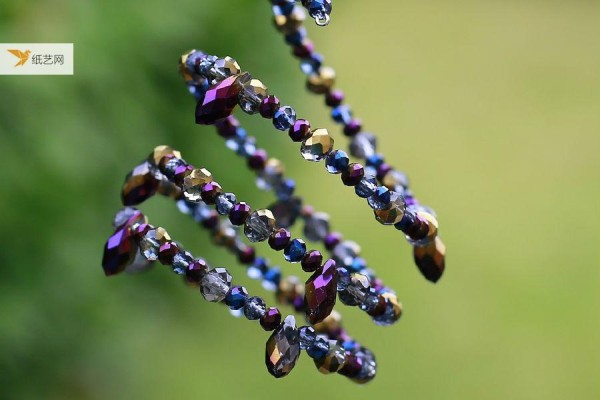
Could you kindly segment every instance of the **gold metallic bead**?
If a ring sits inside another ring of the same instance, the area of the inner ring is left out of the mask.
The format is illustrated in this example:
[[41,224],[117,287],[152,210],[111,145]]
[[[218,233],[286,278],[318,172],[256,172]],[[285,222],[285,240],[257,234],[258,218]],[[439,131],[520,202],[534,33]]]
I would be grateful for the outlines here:
[[219,81],[234,75],[238,75],[241,71],[240,65],[238,64],[236,60],[229,56],[225,56],[227,57],[217,59],[214,63],[211,69],[211,72],[214,78],[218,79]]
[[178,64],[178,68],[179,72],[183,77],[186,82],[192,81],[193,77],[191,76],[187,70],[186,65],[187,60],[190,54],[191,54],[197,50],[190,50],[181,56]]
[[165,145],[161,145],[154,148],[153,152],[149,156],[147,160],[155,166],[158,166],[162,158],[168,155],[173,155],[177,158],[181,158],[181,154],[179,151],[175,150],[169,146]]
[[428,221],[428,231],[427,235],[425,239],[426,242],[431,242],[437,237],[438,231],[438,222],[436,218],[431,214],[427,212],[423,211],[418,211],[417,214],[418,215]]
[[327,129],[322,128],[312,131],[311,136],[303,141],[300,149],[302,157],[309,161],[317,162],[322,160],[333,150],[334,140],[328,133]]
[[306,17],[306,15],[303,9],[296,6],[289,15],[276,15],[274,18],[274,23],[277,29],[282,33],[287,35],[288,34],[294,33],[297,29],[301,27]]
[[304,284],[298,277],[294,276],[288,276],[281,280],[276,292],[277,301],[283,303],[281,304],[293,305],[296,298],[304,296],[305,289]]
[[343,347],[334,342],[330,341],[330,348],[326,356],[320,359],[314,359],[314,362],[318,369],[320,373],[327,374],[334,373],[338,371],[344,366],[346,358],[345,351]]
[[252,79],[250,75],[246,76],[241,76],[238,80],[242,86],[242,88],[239,94],[239,104],[243,111],[250,114],[254,114],[258,112],[262,100],[268,96],[268,89],[259,79]]
[[161,243],[161,244],[172,240],[170,236],[167,231],[164,228],[160,227],[156,227],[155,239]]
[[318,323],[313,326],[317,333],[322,333],[329,334],[337,332],[341,327],[341,322],[342,318],[340,313],[335,310],[333,310],[328,317],[327,317],[322,321]]
[[211,172],[203,168],[195,168],[190,174],[185,177],[183,183],[182,188],[184,196],[188,201],[197,202],[201,200],[201,189],[203,184],[213,181]]
[[388,293],[383,293],[381,296],[388,300],[391,305],[392,303],[394,320],[398,320],[401,316],[403,310],[402,305],[398,300],[397,296],[395,294],[387,292]]
[[436,237],[434,241],[424,246],[415,246],[413,249],[414,260],[419,269],[426,279],[435,283],[441,278],[445,268],[445,261],[446,247],[440,238]]
[[322,94],[326,93],[331,90],[335,82],[335,78],[336,76],[334,68],[324,66],[326,67],[321,67],[318,73],[312,74],[307,78],[307,88],[312,92],[316,94]]

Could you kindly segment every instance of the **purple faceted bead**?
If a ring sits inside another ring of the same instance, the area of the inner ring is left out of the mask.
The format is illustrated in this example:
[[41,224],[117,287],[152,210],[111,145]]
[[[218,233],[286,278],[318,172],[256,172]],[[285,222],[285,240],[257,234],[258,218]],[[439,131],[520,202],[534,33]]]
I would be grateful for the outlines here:
[[313,274],[307,281],[305,287],[305,296],[306,314],[307,318],[311,324],[316,324],[326,318],[332,311],[336,301],[337,289],[337,284],[336,265],[335,261],[330,259],[324,264],[322,268]]
[[251,208],[248,204],[244,202],[240,202],[235,205],[232,209],[229,214],[229,219],[233,225],[237,225],[238,226],[243,225],[247,218],[250,214]]
[[238,95],[241,89],[241,85],[237,82],[238,76],[233,75],[214,85],[209,88],[206,93],[203,100],[197,104],[196,111],[196,124],[210,125],[213,124],[218,120],[228,117],[232,112],[238,101]]

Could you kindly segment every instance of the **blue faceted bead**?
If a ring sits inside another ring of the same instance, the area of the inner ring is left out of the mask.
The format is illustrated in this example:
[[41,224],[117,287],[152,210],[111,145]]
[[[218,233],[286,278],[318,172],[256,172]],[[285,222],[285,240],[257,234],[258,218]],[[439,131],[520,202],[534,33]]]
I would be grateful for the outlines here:
[[209,72],[213,65],[217,59],[217,57],[212,55],[208,55],[201,59],[196,71],[206,78],[208,78],[210,74]]
[[328,172],[333,174],[337,174],[341,173],[347,169],[349,164],[349,159],[348,154],[341,150],[335,150],[329,153],[326,158],[325,163],[326,168]]
[[317,53],[313,53],[307,58],[302,59],[300,65],[301,69],[304,74],[309,75],[317,73],[321,67],[324,59],[322,55]]
[[342,343],[342,347],[347,351],[351,351],[349,352],[356,350],[357,346],[357,344],[355,341],[351,340],[347,340]]
[[306,29],[303,27],[301,27],[292,33],[285,36],[285,42],[289,45],[293,46],[296,45],[300,45],[307,35]]
[[346,125],[347,124],[352,120],[352,113],[348,106],[344,105],[341,105],[334,108],[331,113],[332,118],[337,123]]
[[383,155],[379,154],[373,154],[366,159],[366,166],[377,168],[384,163],[384,159]]
[[359,197],[363,198],[367,198],[371,196],[376,193],[377,187],[377,182],[374,176],[364,176],[361,180],[355,187],[355,192]]
[[244,306],[244,314],[248,320],[257,320],[261,318],[265,314],[266,310],[266,305],[263,299],[259,297],[250,297],[246,302]]
[[275,186],[275,191],[277,198],[281,201],[285,201],[290,199],[294,192],[295,188],[295,181],[292,179],[286,179]]
[[233,286],[227,294],[225,300],[226,305],[232,310],[237,310],[241,309],[245,305],[248,298],[248,292],[246,288],[242,286]]
[[303,257],[306,252],[306,245],[304,241],[300,239],[293,239],[284,250],[284,256],[287,261],[293,263],[297,263],[301,261]]
[[235,194],[231,193],[223,193],[225,194],[218,195],[215,201],[216,208],[217,212],[221,215],[228,215],[231,210],[236,203],[237,200]]
[[383,186],[379,186],[373,195],[368,198],[368,202],[371,208],[375,210],[381,210],[387,208],[391,201],[391,196],[392,192],[387,188]]
[[314,359],[320,359],[326,356],[329,350],[329,344],[328,340],[321,336],[317,336],[315,340],[312,345],[306,351],[309,356]]
[[316,331],[313,327],[309,326],[302,326],[299,330],[299,336],[300,346],[301,350],[306,350],[310,348],[314,343],[317,337]]
[[257,257],[252,265],[247,268],[247,275],[252,279],[262,279],[264,275],[268,270],[268,263],[266,259],[259,257]]
[[348,271],[351,272],[360,272],[367,267],[366,262],[363,258],[359,257],[355,257],[352,261],[348,267]]
[[336,270],[337,275],[338,279],[337,284],[337,290],[340,291],[344,291],[348,286],[351,282],[351,278],[350,273],[346,268],[342,267],[338,267]]
[[296,115],[295,111],[292,107],[288,106],[281,106],[275,113],[273,119],[273,124],[277,130],[286,131],[295,123],[296,119]]
[[264,275],[262,284],[265,289],[271,291],[275,291],[279,285],[281,280],[281,272],[279,268],[273,267],[268,270]]
[[192,74],[196,74],[200,72],[197,68],[199,65],[201,60],[207,56],[205,53],[196,50],[192,53],[188,55],[185,64],[185,66],[188,72]]

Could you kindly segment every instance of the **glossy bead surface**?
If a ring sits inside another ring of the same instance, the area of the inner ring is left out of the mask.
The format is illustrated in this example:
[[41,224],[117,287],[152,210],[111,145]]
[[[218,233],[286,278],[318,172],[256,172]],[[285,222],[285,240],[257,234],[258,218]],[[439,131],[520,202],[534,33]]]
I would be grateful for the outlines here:
[[260,319],[260,324],[262,328],[266,331],[271,331],[275,329],[280,325],[281,321],[281,314],[278,308],[274,307],[269,307],[264,314]]
[[296,263],[301,261],[303,257],[306,252],[306,245],[304,241],[300,239],[293,239],[284,250],[284,256],[287,262]]
[[275,96],[269,95],[261,101],[261,103],[259,107],[259,111],[262,117],[272,119],[275,114],[275,112],[279,109],[280,105],[279,99]]
[[266,310],[266,305],[263,299],[259,297],[251,297],[247,299],[247,300],[244,306],[244,314],[247,319],[252,320],[257,320],[261,318],[265,314]]
[[226,57],[215,60],[210,71],[211,77],[217,81],[221,81],[232,76],[237,75],[242,71],[239,65],[236,60],[231,57],[227,56]]
[[384,312],[382,314],[372,317],[373,321],[377,324],[383,326],[388,326],[393,324],[398,321],[402,314],[402,305],[398,301],[396,295],[389,293],[383,293],[381,296],[385,299],[386,303],[386,307]]
[[267,240],[275,228],[275,219],[271,211],[266,209],[255,210],[245,221],[244,226],[244,233],[250,242],[261,242]]
[[250,214],[251,208],[246,202],[241,202],[234,205],[229,214],[229,219],[232,224],[238,226],[243,225]]
[[171,240],[170,236],[164,228],[158,227],[158,228],[149,230],[143,237],[140,242],[140,250],[143,255],[146,259],[150,261],[154,261],[158,259],[159,250],[161,245]]
[[220,215],[227,215],[231,210],[236,203],[237,200],[235,194],[231,193],[222,193],[217,196],[215,200],[216,210]]
[[295,324],[295,318],[291,315],[286,317],[284,321],[272,334],[266,343],[265,362],[268,370],[270,374],[277,378],[283,377],[289,374],[293,369],[300,354],[300,348],[298,331]]
[[237,76],[231,76],[215,84],[208,89],[202,101],[197,104],[195,116],[196,116],[196,123],[206,125],[214,124],[217,120],[228,117],[232,112],[238,101],[238,97],[241,87],[237,81]]
[[334,373],[340,370],[344,366],[346,358],[346,352],[344,348],[338,344],[330,342],[330,347],[328,352],[325,357],[314,360],[315,365],[321,373],[326,374]]
[[168,155],[172,155],[176,158],[181,158],[181,153],[166,145],[160,145],[155,147],[151,154],[149,155],[147,160],[154,166],[158,167],[162,158]]
[[354,186],[358,184],[362,179],[364,175],[364,169],[362,165],[357,163],[351,163],[342,173],[341,178],[344,185],[349,186]]
[[155,174],[149,162],[145,162],[135,167],[126,177],[122,189],[121,196],[123,205],[130,206],[137,205],[143,202],[155,194],[158,187],[158,181],[155,176]]
[[118,226],[114,233],[110,236],[105,245],[103,254],[102,265],[105,275],[109,276],[117,274],[123,271],[134,259],[138,250],[133,239],[133,233],[131,229],[132,225],[136,223],[145,221],[143,214],[138,211],[134,211],[132,215],[126,220]]
[[239,104],[243,111],[249,114],[254,114],[258,112],[262,102],[268,95],[268,89],[259,79],[250,79],[241,82],[242,88],[239,94]]
[[270,247],[275,250],[279,251],[284,249],[289,243],[291,239],[291,233],[287,230],[283,228],[279,228],[270,235],[268,242]]
[[273,118],[273,124],[276,129],[283,131],[289,130],[292,127],[296,120],[296,112],[292,107],[288,106],[282,106],[274,113]]
[[368,198],[376,193],[377,187],[377,182],[374,176],[364,176],[361,180],[355,187],[355,192],[359,197],[364,198]]
[[345,304],[351,306],[356,306],[362,304],[370,290],[370,283],[368,278],[364,275],[357,273],[351,274],[351,279],[345,290],[340,292],[339,295],[340,301]]
[[204,298],[210,302],[219,302],[224,300],[231,286],[232,277],[225,268],[215,268],[208,271],[202,278],[200,284],[200,290]]
[[301,142],[310,136],[311,130],[310,123],[303,119],[297,119],[294,124],[289,130],[289,137],[295,142]]
[[341,150],[334,150],[328,154],[325,161],[325,165],[328,172],[332,174],[340,174],[348,168],[349,163],[349,159],[348,154]]
[[406,205],[402,196],[402,195],[396,192],[391,192],[390,202],[387,208],[379,210],[374,210],[375,217],[379,223],[386,225],[393,225],[401,221],[405,211]]
[[235,286],[230,289],[225,298],[225,303],[230,309],[234,310],[238,310],[244,307],[248,298],[248,292],[246,288],[242,286]]
[[311,250],[305,254],[301,262],[302,269],[306,272],[313,272],[318,270],[321,266],[323,258],[322,254],[317,250]]
[[376,139],[373,134],[369,133],[362,132],[355,135],[352,139],[350,146],[350,153],[356,157],[365,159],[375,154],[376,146]]
[[312,92],[316,94],[323,94],[329,91],[334,85],[336,76],[334,68],[324,66],[320,68],[319,72],[314,74],[310,75],[307,80],[307,88]]
[[309,137],[302,142],[301,149],[301,154],[305,160],[317,162],[323,160],[333,149],[334,141],[326,129],[321,128],[313,131],[310,137]]
[[182,187],[184,196],[188,201],[193,202],[199,202],[201,199],[202,187],[205,183],[212,182],[212,174],[207,170],[203,168],[195,168],[183,179],[183,183]]
[[305,292],[306,317],[311,324],[318,323],[327,317],[332,311],[336,301],[337,287],[336,262],[330,259],[306,281]]
[[204,259],[197,259],[189,264],[185,272],[186,280],[191,283],[199,284],[201,280],[203,275],[207,273],[209,269],[208,265]]
[[443,274],[445,267],[445,261],[446,247],[440,238],[436,237],[432,243],[419,247],[414,247],[413,252],[414,260],[424,277],[428,280],[435,283],[440,279]]

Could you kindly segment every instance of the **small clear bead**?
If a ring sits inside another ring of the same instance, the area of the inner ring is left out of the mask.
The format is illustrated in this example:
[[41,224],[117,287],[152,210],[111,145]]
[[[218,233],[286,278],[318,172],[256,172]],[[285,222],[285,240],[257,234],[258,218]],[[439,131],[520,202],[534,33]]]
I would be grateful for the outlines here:
[[202,278],[200,286],[201,293],[206,300],[212,302],[219,302],[225,299],[227,293],[231,287],[232,277],[225,268],[215,268],[208,271]]
[[212,77],[214,83],[221,81],[231,76],[239,74],[241,70],[239,65],[236,60],[228,56],[215,60],[210,71],[211,79]]
[[391,200],[391,192],[387,187],[381,186],[375,189],[377,190],[370,196],[369,196],[367,200],[370,207],[375,210],[380,210],[389,207]]
[[359,133],[354,136],[350,144],[350,153],[355,157],[364,159],[370,157],[376,153],[376,140],[375,136],[369,133],[364,133]]
[[339,297],[343,304],[354,306],[359,305],[364,302],[366,297],[370,290],[370,284],[369,279],[364,275],[356,273],[351,275],[351,281],[344,291],[339,292]]
[[313,131],[310,137],[306,138],[302,143],[300,151],[304,159],[309,161],[318,162],[324,159],[333,149],[334,142],[333,138],[329,135],[327,130],[321,128]]
[[250,297],[247,301],[243,308],[245,317],[250,320],[257,320],[261,318],[265,314],[266,310],[266,305],[263,299],[259,297]]
[[231,193],[224,193],[219,195],[218,195],[215,201],[216,207],[217,212],[221,215],[227,215],[236,203],[237,201],[235,194]]
[[158,255],[160,246],[160,243],[156,236],[157,232],[154,229],[147,232],[142,239],[140,243],[140,248],[142,253],[146,259],[150,261],[154,261],[158,259]]
[[351,282],[351,276],[347,269],[342,267],[338,267],[336,270],[338,279],[337,284],[337,291],[340,292],[345,290]]
[[258,79],[253,79],[249,76],[242,82],[242,88],[239,95],[239,104],[243,111],[249,114],[254,114],[258,112],[262,100],[268,96],[268,91],[266,86]]
[[246,220],[244,228],[244,232],[249,241],[254,242],[261,242],[267,240],[275,228],[275,219],[271,211],[267,209],[255,210]]
[[273,119],[273,123],[276,129],[283,131],[287,131],[294,124],[296,120],[296,112],[292,107],[288,106],[281,106],[275,113]]
[[306,351],[309,356],[314,359],[319,359],[325,357],[329,350],[329,341],[324,336],[318,335],[312,345]]

